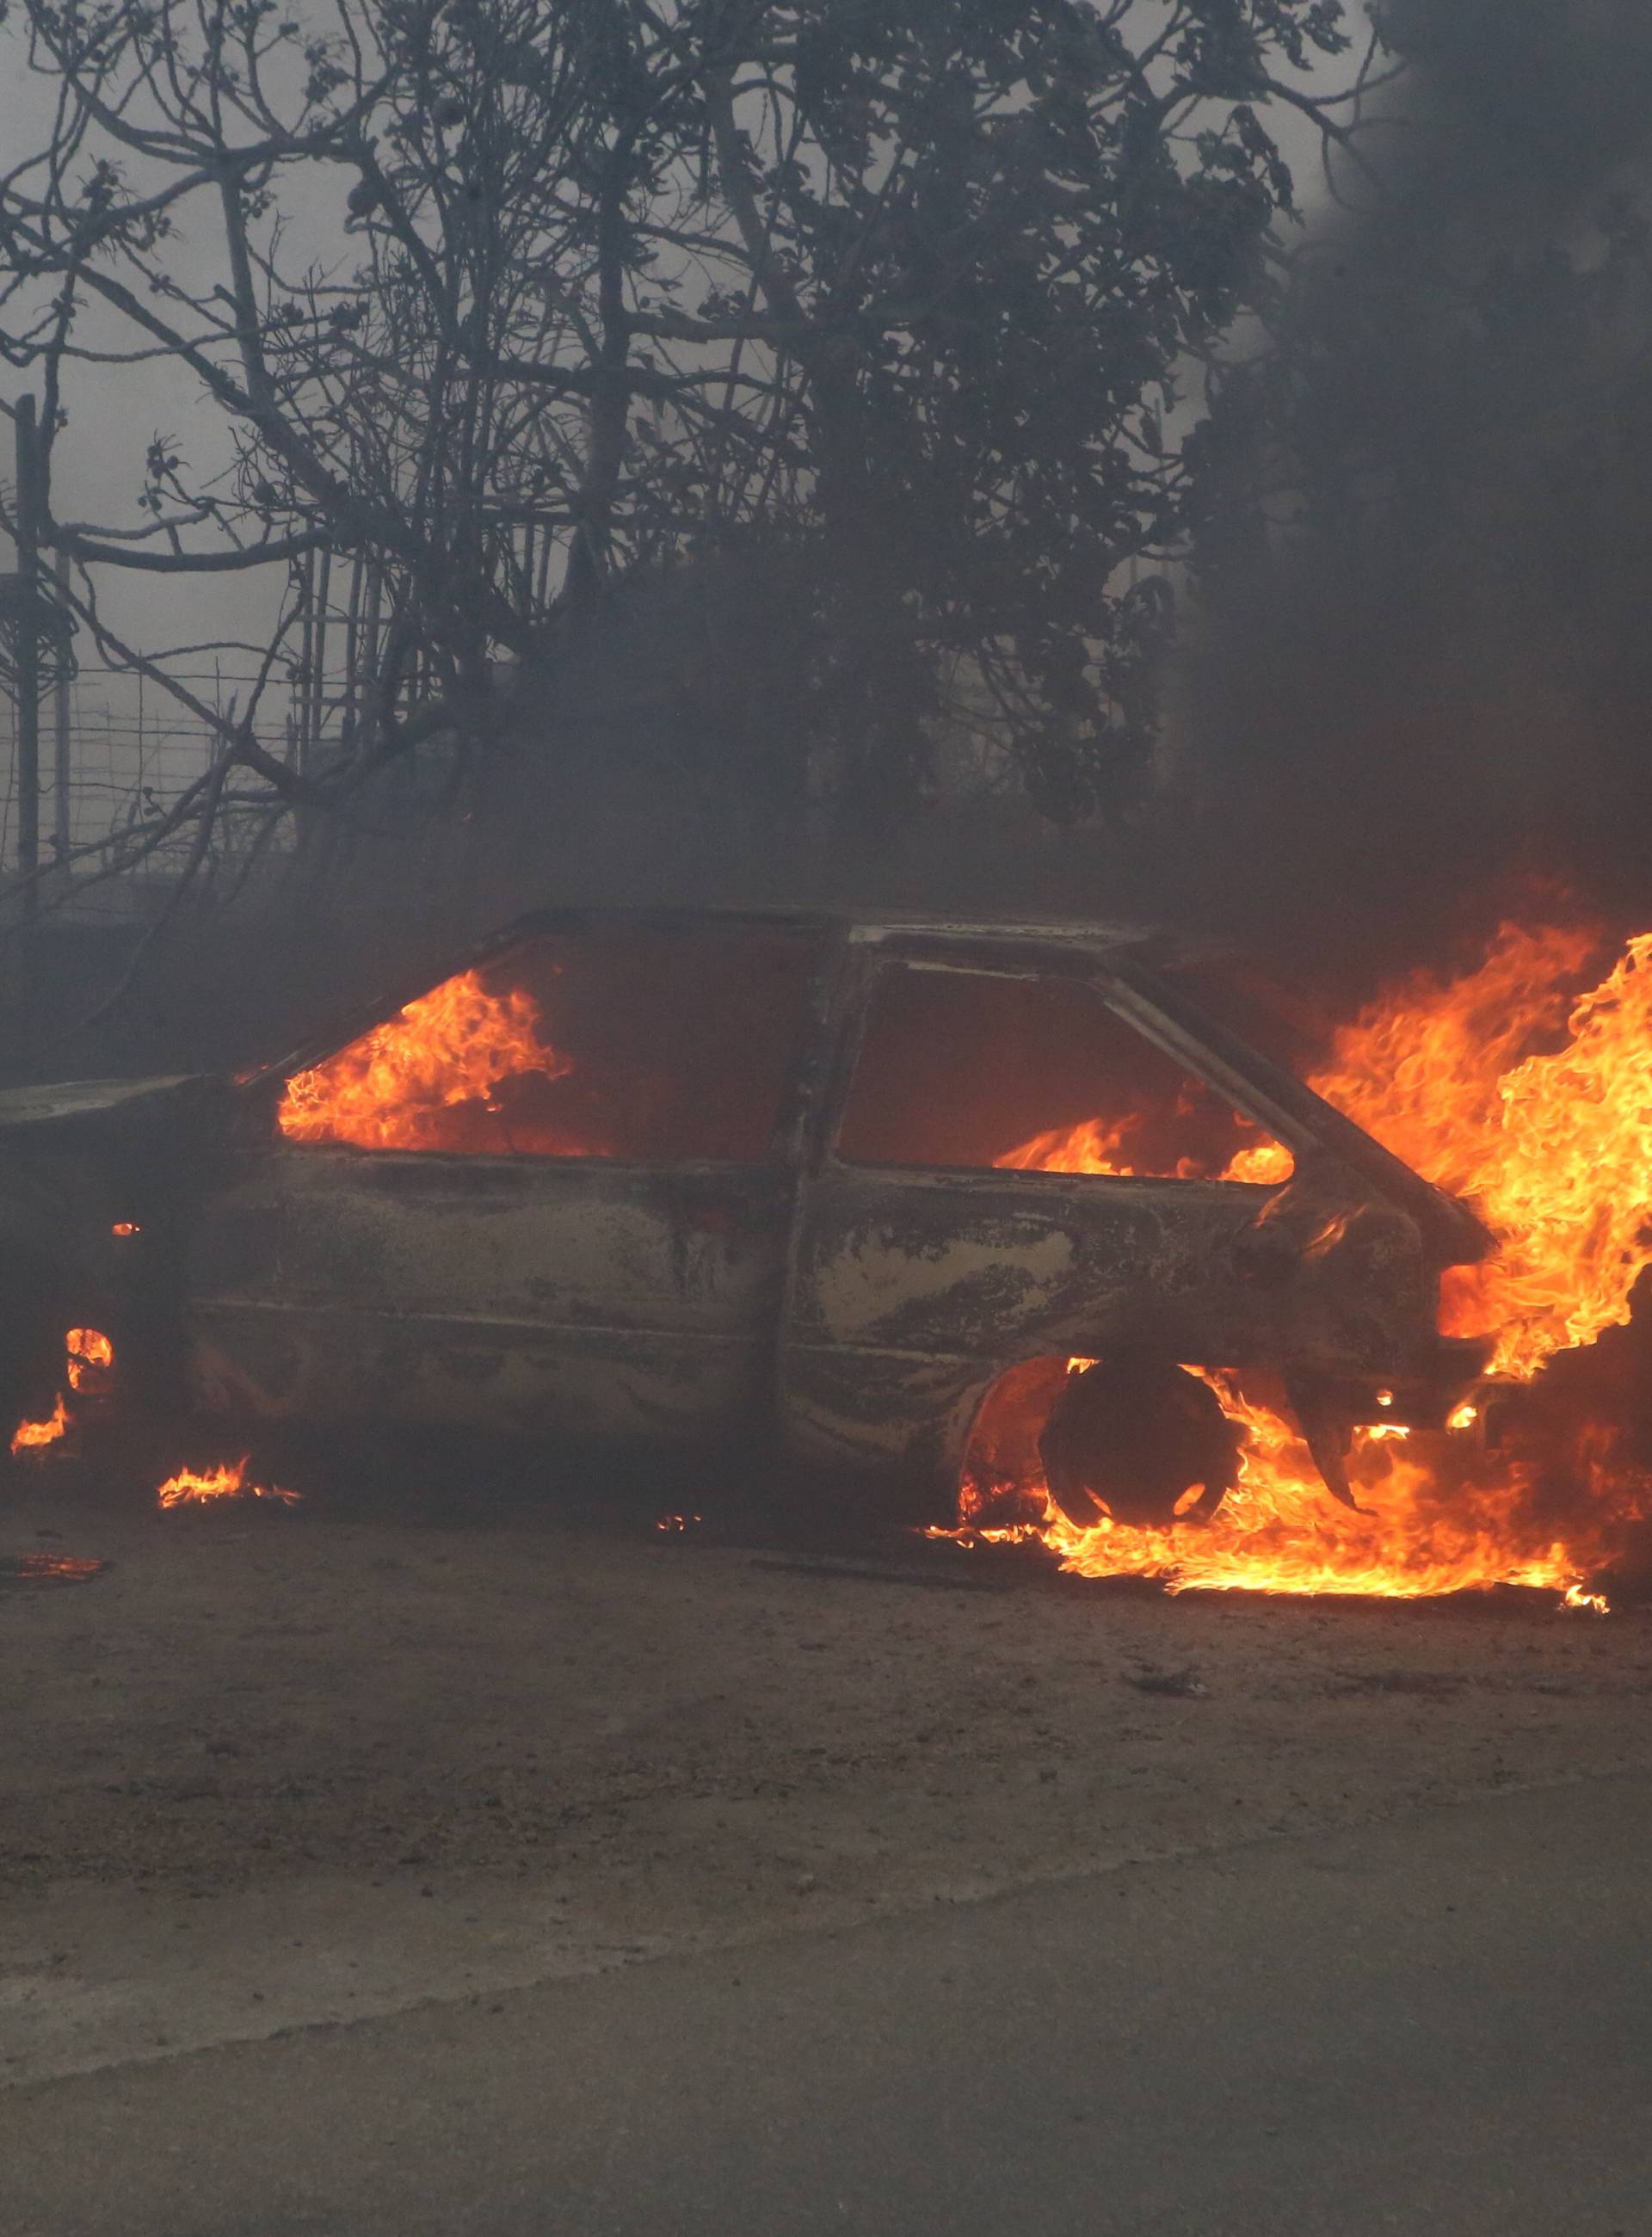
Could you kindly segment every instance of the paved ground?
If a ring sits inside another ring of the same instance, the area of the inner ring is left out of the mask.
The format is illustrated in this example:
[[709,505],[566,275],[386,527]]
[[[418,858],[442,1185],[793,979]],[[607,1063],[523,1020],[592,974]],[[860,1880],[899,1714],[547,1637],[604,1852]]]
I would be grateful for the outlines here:
[[374,2237],[374,2232],[928,2231],[1414,2232],[1649,2235],[1646,1838],[1652,1830],[1652,1623],[1560,1615],[1542,1600],[1417,1609],[1161,1599],[1008,1580],[947,1547],[912,1568],[869,1576],[676,1533],[602,1534],[527,1522],[413,1527],[307,1508],[157,1518],[91,1504],[49,1477],[0,1509],[0,1549],[103,1554],[115,1565],[87,1585],[0,1589],[0,2073],[5,2229],[39,2237]]
[[1457,2237],[1643,2237],[1652,2196],[1652,1917],[1646,1896],[1652,1782],[1637,1778],[1459,1806],[1363,1834],[1289,1839],[865,1924],[148,2064],[17,2092],[6,2155],[11,2228],[23,2237],[809,2237],[843,2230],[992,2237],[1017,2227],[1047,2237],[1351,2237],[1437,2230]]

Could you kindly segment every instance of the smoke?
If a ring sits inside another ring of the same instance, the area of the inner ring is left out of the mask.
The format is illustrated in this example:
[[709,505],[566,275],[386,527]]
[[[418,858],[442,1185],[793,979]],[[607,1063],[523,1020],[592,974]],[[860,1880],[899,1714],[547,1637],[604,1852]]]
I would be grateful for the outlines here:
[[1227,383],[1210,433],[1223,472],[1197,559],[1203,617],[1186,678],[1181,750],[1154,836],[1174,911],[1358,991],[1378,972],[1434,959],[1532,881],[1569,885],[1589,907],[1616,920],[1652,907],[1652,16],[1642,0],[1393,0],[1384,20],[1411,72],[1338,176],[1338,202],[1303,241],[1265,343]]
[[[1194,559],[1198,617],[1184,664],[1171,776],[1143,829],[1058,832],[995,798],[942,809],[882,852],[796,843],[761,811],[787,775],[780,762],[684,759],[685,740],[786,742],[772,710],[787,644],[760,627],[730,643],[678,616],[660,644],[603,643],[593,664],[626,684],[617,698],[558,676],[536,738],[476,775],[478,797],[398,804],[400,775],[245,903],[233,939],[189,912],[154,947],[96,1050],[60,1046],[58,1022],[119,973],[41,989],[30,1023],[10,1036],[41,1072],[240,1061],[277,1048],[347,998],[414,976],[519,909],[551,901],[824,904],[1148,918],[1223,936],[1342,1014],[1381,977],[1447,954],[1498,911],[1563,883],[1615,927],[1652,921],[1652,16],[1645,0],[1388,0],[1385,26],[1412,68],[1305,237],[1267,329],[1227,379],[1209,434],[1217,489]],[[754,803],[746,823],[730,822],[729,797]]]

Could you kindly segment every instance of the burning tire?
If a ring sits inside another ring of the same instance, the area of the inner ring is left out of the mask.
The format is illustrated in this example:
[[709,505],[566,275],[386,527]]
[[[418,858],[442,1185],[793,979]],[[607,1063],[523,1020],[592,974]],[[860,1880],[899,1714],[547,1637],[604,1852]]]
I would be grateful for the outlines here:
[[1131,1527],[1167,1528],[1179,1518],[1206,1519],[1213,1514],[1237,1478],[1242,1432],[1224,1413],[1210,1385],[1180,1366],[1117,1353],[1069,1377],[1054,1402],[1040,1439],[1040,1452],[1051,1498],[1067,1518],[1081,1528],[1093,1528],[1104,1513]]

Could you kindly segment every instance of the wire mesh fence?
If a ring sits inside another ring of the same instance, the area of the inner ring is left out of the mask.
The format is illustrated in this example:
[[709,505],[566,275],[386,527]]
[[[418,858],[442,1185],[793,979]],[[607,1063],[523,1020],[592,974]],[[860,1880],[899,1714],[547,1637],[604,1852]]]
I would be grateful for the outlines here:
[[[41,702],[37,828],[41,866],[65,865],[80,882],[118,865],[139,882],[175,878],[196,841],[189,825],[148,848],[138,843],[214,763],[222,734],[150,676],[89,662],[45,690]],[[250,648],[165,660],[166,674],[221,722],[256,699],[260,742],[298,774],[311,771],[349,746],[365,697],[377,674],[387,601],[377,574],[361,561],[312,552],[296,573],[285,657],[262,673]],[[23,811],[17,680],[7,675],[0,686],[0,883],[20,865],[20,841],[30,821]],[[239,808],[232,802],[215,815],[208,860],[230,860],[254,845],[280,852],[294,837],[262,808]],[[403,691],[417,696],[420,663],[414,662]]]

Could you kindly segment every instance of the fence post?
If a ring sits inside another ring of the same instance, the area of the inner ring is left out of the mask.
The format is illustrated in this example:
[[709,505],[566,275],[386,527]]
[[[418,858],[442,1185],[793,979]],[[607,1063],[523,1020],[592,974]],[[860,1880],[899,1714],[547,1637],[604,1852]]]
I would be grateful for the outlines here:
[[[60,666],[54,690],[55,751],[54,761],[54,838],[58,866],[66,886],[71,881],[72,815],[71,682],[69,663],[65,657]],[[67,548],[59,548],[56,559],[56,577],[60,609],[67,616],[70,582],[70,561]]]
[[19,814],[17,861],[23,885],[23,907],[25,916],[34,917],[38,907],[40,773],[39,753],[39,648],[36,601],[38,596],[39,538],[41,518],[36,409],[33,395],[20,397],[15,409],[16,476],[15,489],[17,612],[16,649],[17,782]]

